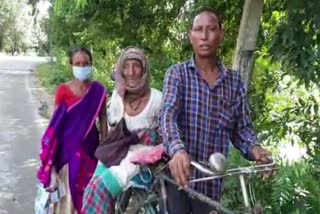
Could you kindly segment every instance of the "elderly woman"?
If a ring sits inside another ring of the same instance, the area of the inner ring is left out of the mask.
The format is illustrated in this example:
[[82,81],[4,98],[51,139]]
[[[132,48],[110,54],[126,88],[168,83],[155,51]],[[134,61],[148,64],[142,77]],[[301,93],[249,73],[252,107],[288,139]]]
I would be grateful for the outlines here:
[[[153,158],[157,159],[160,155],[162,146],[154,146],[157,142],[157,137],[155,137],[155,131],[158,125],[158,118],[163,94],[159,91],[150,87],[150,70],[144,54],[139,48],[129,47],[123,51],[118,60],[114,75],[116,86],[111,98],[107,112],[109,125],[117,127],[110,130],[110,138],[112,138],[112,133],[120,129],[116,125],[123,122],[125,127],[130,133],[130,137],[126,138],[127,140],[128,149],[120,148],[124,139],[115,143],[110,140],[108,142],[107,147],[113,143],[119,147],[119,149],[113,148],[106,150],[105,157],[101,158],[94,175],[86,188],[83,200],[83,206],[82,213],[86,213],[90,214],[97,213],[110,213],[114,210],[115,198],[123,191],[130,187],[132,178],[139,173],[139,165],[134,163],[153,161]],[[116,160],[121,156],[121,160]]]

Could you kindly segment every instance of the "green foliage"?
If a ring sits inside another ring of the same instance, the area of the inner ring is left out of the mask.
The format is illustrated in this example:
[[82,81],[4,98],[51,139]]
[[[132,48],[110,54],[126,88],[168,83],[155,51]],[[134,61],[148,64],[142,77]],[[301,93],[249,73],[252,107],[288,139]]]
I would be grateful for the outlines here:
[[268,213],[317,213],[320,204],[318,199],[320,195],[316,188],[320,183],[314,175],[314,171],[313,166],[306,162],[307,161],[303,161],[290,166],[282,166],[279,172],[279,175],[271,181],[266,184],[258,179],[252,179],[252,186],[255,191],[255,197],[259,199],[262,204],[270,203],[265,208]]
[[71,70],[68,65],[68,58],[65,52],[63,51],[55,51],[57,57],[56,58],[57,62],[51,62],[47,64],[43,64],[39,66],[38,70],[38,74],[42,85],[48,88],[49,92],[53,94],[54,92],[55,94],[56,87],[61,83],[69,81],[72,77],[72,73]]
[[9,5],[9,2],[5,0],[1,0],[0,3],[0,51],[4,48],[6,40],[5,38],[8,33],[9,26],[15,24],[14,12],[12,7],[10,3]]
[[[315,169],[315,166],[307,161],[303,160],[303,161],[289,165],[279,165],[280,169],[277,176],[270,180],[262,181],[261,175],[256,175],[246,178],[249,187],[248,191],[251,199],[251,207],[257,204],[261,204],[264,208],[265,213],[277,213],[281,214],[298,213],[317,213],[320,208],[320,203],[319,201],[320,193],[317,188],[320,184],[319,176]],[[240,183],[237,177],[233,177],[224,179],[223,197],[222,201],[224,206],[237,210],[244,208],[243,200],[241,190]],[[243,159],[235,149],[233,149],[230,156],[229,165],[230,168],[242,166],[248,166],[249,162]]]
[[319,47],[320,41],[320,16],[318,11],[320,10],[320,1],[292,0],[286,0],[277,8],[271,5],[272,4],[280,5],[274,1],[270,1],[270,5],[272,9],[272,14],[285,12],[285,14],[274,18],[278,19],[278,26],[275,31],[275,33],[269,47],[270,53],[274,61],[281,61],[283,69],[297,76],[299,81],[307,84],[311,82],[318,82],[320,71],[319,63],[320,63]]
[[[249,179],[254,200],[251,203],[261,202],[268,213],[317,213],[319,209],[319,167],[320,161],[319,132],[319,89],[317,84],[319,76],[319,14],[320,4],[318,0],[287,0],[283,1],[267,0],[265,4],[258,40],[255,67],[252,77],[250,91],[248,92],[253,121],[261,142],[275,155],[281,169],[278,176],[270,182],[264,182],[254,176]],[[214,8],[222,14],[225,32],[225,40],[220,49],[220,56],[227,65],[231,66],[232,56],[234,52],[244,1],[230,0],[226,1],[210,0],[187,1],[179,0],[160,1],[151,0],[125,1],[97,0],[90,1],[84,0],[52,0],[53,7],[50,12],[50,18],[46,26],[52,55],[56,57],[56,62],[41,67],[40,76],[45,86],[49,86],[53,91],[57,85],[70,79],[71,72],[65,51],[74,46],[85,46],[92,50],[95,70],[94,77],[105,85],[110,93],[113,88],[113,83],[110,79],[112,70],[121,49],[129,45],[134,45],[144,49],[148,57],[153,75],[152,86],[161,89],[163,77],[168,66],[191,58],[191,48],[188,42],[187,33],[192,16],[197,9],[205,6]],[[243,207],[238,179],[229,178],[225,181],[223,203],[232,208]],[[284,153],[291,154],[284,149],[291,145],[296,145],[307,152],[303,159],[292,161],[285,159]],[[233,149],[230,158],[230,166],[235,167],[249,164]],[[37,1],[31,0],[32,5]]]
[[[319,89],[317,85],[310,83],[307,88],[306,85],[299,83],[299,79],[279,69],[282,65],[272,64],[270,59],[263,54],[257,60],[254,74],[252,78],[252,86],[249,94],[255,126],[259,134],[259,138],[278,158],[278,163],[281,169],[278,175],[272,182],[268,183],[259,182],[255,177],[251,178],[252,188],[255,192],[255,198],[261,202],[261,203],[269,213],[316,213],[319,208],[319,191],[315,188],[320,185],[319,172],[319,122]],[[306,150],[305,160],[301,160],[296,163],[290,163],[285,157],[297,158],[292,155],[293,150],[287,150],[291,145],[297,145],[301,148]],[[226,200],[227,203],[234,207],[241,202],[241,198],[237,196],[230,201]],[[226,189],[239,189],[238,182],[234,181],[226,184]],[[239,160],[232,160],[233,163],[239,163]],[[230,192],[228,192],[227,199],[229,196]]]
[[0,0],[0,51],[4,51],[8,53],[14,54],[25,53],[29,49],[35,48],[36,44],[35,45],[36,41],[40,35],[36,33],[38,29],[34,25],[34,17],[31,16],[31,6],[27,4],[27,0],[12,1],[10,0]]

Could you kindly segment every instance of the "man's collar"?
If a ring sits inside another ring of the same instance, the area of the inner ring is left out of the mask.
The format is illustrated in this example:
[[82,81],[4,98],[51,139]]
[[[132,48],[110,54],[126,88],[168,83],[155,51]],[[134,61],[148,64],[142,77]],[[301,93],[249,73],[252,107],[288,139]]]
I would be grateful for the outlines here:
[[[225,66],[221,61],[220,59],[217,59],[217,63],[219,68],[219,72],[222,73],[222,77],[223,77],[227,76],[228,70]],[[188,66],[189,68],[193,68],[194,70],[196,69],[195,56],[196,55],[193,55],[190,60]]]

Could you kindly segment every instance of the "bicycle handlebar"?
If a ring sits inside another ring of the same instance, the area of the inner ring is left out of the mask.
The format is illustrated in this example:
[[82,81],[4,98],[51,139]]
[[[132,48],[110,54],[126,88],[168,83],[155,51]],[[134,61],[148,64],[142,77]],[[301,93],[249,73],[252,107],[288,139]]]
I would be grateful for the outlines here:
[[211,175],[216,175],[216,173],[215,173],[211,170],[205,167],[199,163],[195,162],[196,161],[191,161],[191,165],[197,169],[198,170],[204,173],[204,174]]
[[225,171],[224,173],[220,174],[215,173],[209,169],[200,164],[196,162],[192,161],[191,164],[193,166],[198,170],[209,176],[209,177],[200,178],[191,180],[188,182],[193,183],[203,181],[211,180],[224,177],[231,176],[249,174],[254,174],[260,172],[264,172],[276,170],[279,168],[275,168],[275,164],[274,162],[267,164],[252,166],[246,167],[242,167],[230,169]]

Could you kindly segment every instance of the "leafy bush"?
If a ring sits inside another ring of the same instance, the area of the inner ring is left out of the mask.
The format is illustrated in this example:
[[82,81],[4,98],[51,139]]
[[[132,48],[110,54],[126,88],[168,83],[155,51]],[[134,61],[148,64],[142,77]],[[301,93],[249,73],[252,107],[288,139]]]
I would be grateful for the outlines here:
[[57,86],[62,83],[65,82],[69,81],[72,77],[72,73],[69,67],[69,63],[68,58],[66,54],[66,52],[59,50],[61,51],[55,51],[55,59],[57,60],[51,62],[47,64],[40,65],[38,69],[38,74],[41,82],[44,87],[48,88],[48,89],[50,93],[54,93]]

